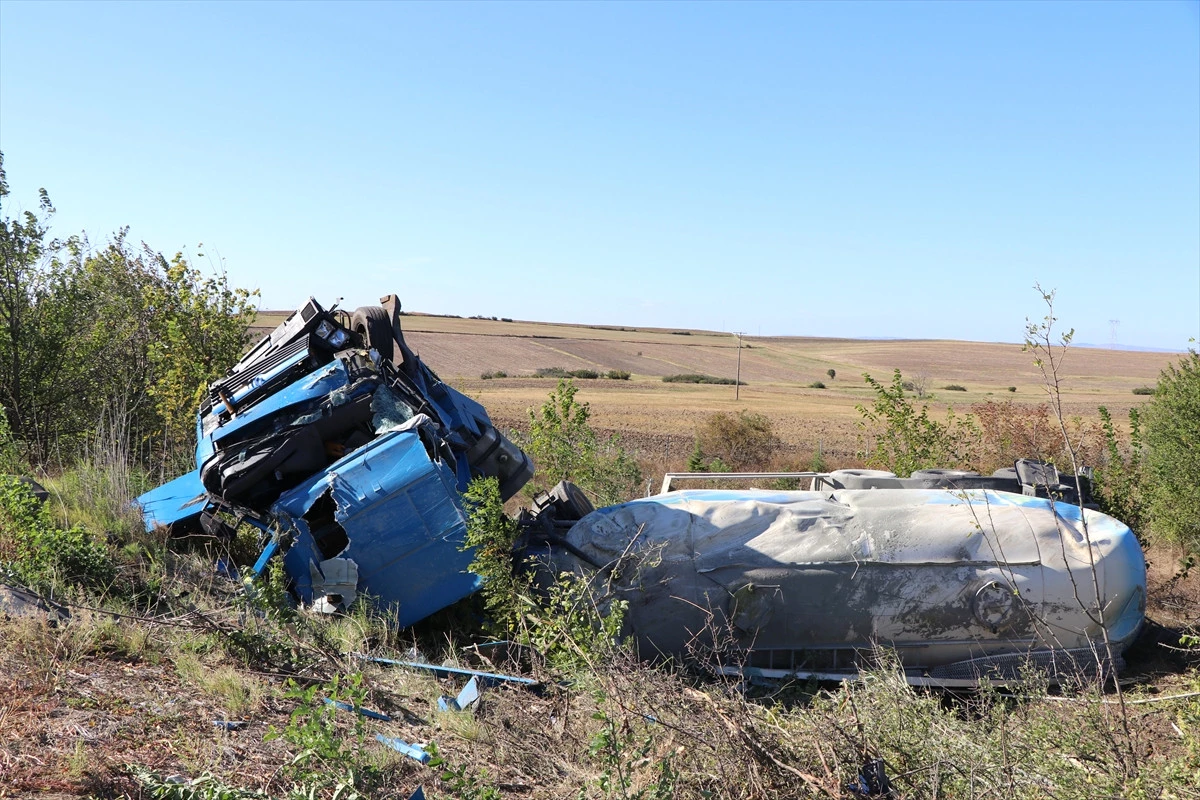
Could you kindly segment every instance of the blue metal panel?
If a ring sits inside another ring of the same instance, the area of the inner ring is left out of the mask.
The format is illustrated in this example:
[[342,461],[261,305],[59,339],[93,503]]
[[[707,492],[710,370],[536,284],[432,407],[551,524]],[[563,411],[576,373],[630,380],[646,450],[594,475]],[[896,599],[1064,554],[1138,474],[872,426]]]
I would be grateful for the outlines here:
[[310,373],[255,405],[250,409],[228,421],[215,430],[211,438],[213,443],[218,443],[224,438],[253,423],[273,415],[289,407],[320,398],[341,387],[346,385],[349,379],[345,366],[342,361],[335,359],[324,366]]
[[141,506],[147,531],[152,530],[156,526],[190,521],[198,517],[207,505],[206,501],[207,495],[196,469],[138,497],[135,502]]
[[456,488],[454,475],[446,464],[432,461],[416,431],[386,433],[328,468],[327,472],[305,482],[282,496],[272,511],[281,519],[289,519],[299,536],[284,562],[303,600],[311,602],[312,588],[308,581],[308,560],[321,561],[301,516],[322,495],[330,491],[336,507],[335,517],[345,531],[350,543],[338,557],[353,559],[359,567],[359,591],[375,596],[384,604],[396,607],[399,625],[407,626],[473,593],[482,581],[467,570],[473,554],[459,550],[465,539],[466,519]]

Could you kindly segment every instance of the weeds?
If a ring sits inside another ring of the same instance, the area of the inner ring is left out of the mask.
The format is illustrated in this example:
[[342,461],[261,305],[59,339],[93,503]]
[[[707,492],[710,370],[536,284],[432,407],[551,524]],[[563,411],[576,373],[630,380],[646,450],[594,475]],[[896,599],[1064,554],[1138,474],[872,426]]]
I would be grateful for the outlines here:
[[284,729],[271,728],[263,740],[282,739],[298,750],[285,770],[288,777],[312,787],[324,787],[343,797],[347,791],[356,791],[370,781],[373,771],[361,763],[357,753],[364,745],[366,730],[366,717],[351,712],[353,735],[348,742],[338,722],[339,709],[330,701],[346,703],[356,710],[362,707],[367,693],[360,673],[355,673],[345,678],[336,675],[328,684],[302,687],[289,680],[283,698],[298,701]]

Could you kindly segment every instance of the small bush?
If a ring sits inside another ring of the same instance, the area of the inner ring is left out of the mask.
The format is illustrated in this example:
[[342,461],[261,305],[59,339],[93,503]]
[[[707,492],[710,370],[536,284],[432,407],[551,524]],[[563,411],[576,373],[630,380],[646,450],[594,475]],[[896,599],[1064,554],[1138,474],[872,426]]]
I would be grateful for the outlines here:
[[9,571],[21,582],[32,589],[52,592],[74,586],[101,588],[112,582],[115,576],[115,565],[106,546],[80,526],[62,528],[52,520],[49,507],[37,500],[27,485],[12,477],[0,477],[0,572]]
[[770,462],[779,443],[774,435],[771,420],[764,415],[741,410],[736,416],[720,412],[709,415],[697,430],[695,451],[692,458],[706,466],[701,471],[719,472],[757,470],[765,468]]
[[505,371],[495,371],[493,372],[485,372],[480,375],[481,379],[486,380],[504,378],[509,377]]
[[809,388],[820,389],[825,389],[826,385],[821,381],[812,381],[808,386]]
[[624,502],[637,494],[641,481],[641,472],[636,460],[619,445],[619,439],[616,435],[602,441],[590,426],[590,406],[576,401],[577,388],[571,380],[563,379],[539,410],[528,409],[530,424],[528,438],[522,442],[526,451],[538,466],[538,472],[528,489],[548,489],[562,480],[570,480],[586,493],[597,507]]
[[718,385],[747,385],[744,381],[739,382],[733,379],[693,373],[687,373],[663,376],[662,382],[673,383],[711,384]]
[[614,369],[607,372],[603,375],[604,378],[612,380],[629,380],[631,376],[631,373],[627,371]]
[[831,368],[826,371],[826,373],[830,380],[834,380],[836,377],[836,370]]
[[1145,396],[1150,396],[1154,395],[1155,391],[1154,387],[1144,386],[1133,388],[1132,392],[1134,395]]
[[529,590],[528,581],[514,570],[513,551],[519,532],[515,523],[504,512],[498,481],[495,477],[480,477],[472,480],[463,496],[467,514],[467,531],[462,549],[472,549],[474,557],[469,569],[483,578],[482,596],[489,615],[488,624],[494,634],[508,635],[521,618],[521,594]]
[[691,331],[672,331],[671,333],[675,335],[691,335]]
[[1007,391],[1011,393],[1015,393],[1017,391],[1017,387],[1015,386],[1009,386],[1008,388],[1007,386]]
[[[977,451],[971,460],[973,468],[986,472],[999,467],[1010,466],[1018,458],[1039,458],[1062,466],[1071,463],[1060,428],[1048,404],[1026,405],[1010,399],[1002,402],[986,401],[971,405],[969,417],[978,428]],[[1104,463],[1105,444],[1102,428],[1096,423],[1077,416],[1065,421],[1069,437],[1080,463],[1098,465]]]
[[543,367],[535,370],[534,377],[545,378],[555,378],[560,379],[569,377],[567,371],[560,367]]
[[599,373],[597,371],[590,369],[579,369],[568,371],[567,375],[568,377],[584,379],[596,379],[600,377]]
[[956,384],[949,384],[942,387],[942,389],[948,391],[965,392],[968,390],[964,386]]
[[904,477],[919,469],[969,466],[974,452],[979,447],[980,431],[972,415],[961,417],[949,410],[945,422],[930,418],[928,407],[922,406],[919,411],[905,396],[905,385],[900,370],[895,369],[891,384],[884,385],[867,373],[863,377],[876,396],[871,407],[855,406],[863,418],[862,425],[867,438],[859,455],[869,467],[886,469]]

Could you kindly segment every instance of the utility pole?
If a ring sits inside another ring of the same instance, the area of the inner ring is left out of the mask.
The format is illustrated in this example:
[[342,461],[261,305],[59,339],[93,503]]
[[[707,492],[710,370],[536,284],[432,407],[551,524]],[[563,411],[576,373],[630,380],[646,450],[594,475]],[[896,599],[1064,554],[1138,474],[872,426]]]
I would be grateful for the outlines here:
[[740,365],[741,357],[740,352],[742,348],[742,337],[745,332],[733,332],[738,337],[737,344],[737,371],[735,381],[735,400],[740,399]]

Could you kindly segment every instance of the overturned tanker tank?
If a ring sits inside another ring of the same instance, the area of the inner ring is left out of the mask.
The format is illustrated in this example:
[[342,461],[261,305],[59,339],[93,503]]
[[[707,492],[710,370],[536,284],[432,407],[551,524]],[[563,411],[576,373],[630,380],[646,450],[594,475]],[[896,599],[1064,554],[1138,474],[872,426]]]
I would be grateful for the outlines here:
[[911,682],[948,685],[1017,679],[1030,663],[1056,679],[1122,667],[1120,656],[1141,629],[1145,605],[1145,563],[1139,543],[1127,526],[1079,499],[1074,476],[1061,476],[1047,463],[1024,461],[989,478],[972,473],[928,471],[903,480],[889,473],[850,470],[813,476],[811,491],[719,490],[674,491],[594,511],[564,530],[542,536],[542,553],[556,569],[589,575],[606,596],[627,601],[626,622],[643,655],[705,653],[766,677],[843,678],[875,659],[881,647],[895,652]]
[[[590,576],[605,594],[629,601],[626,624],[644,656],[702,651],[766,676],[845,677],[872,659],[880,646],[895,650],[911,681],[950,684],[1014,677],[1029,661],[1046,669],[1052,678],[1113,666],[1142,625],[1145,599],[1145,561],[1129,528],[1089,506],[1087,476],[1061,476],[1047,463],[1024,461],[992,476],[930,470],[902,480],[889,473],[846,471],[814,475],[809,491],[671,491],[671,475],[658,495],[594,511],[579,490],[562,483],[522,514],[522,548],[551,568]],[[477,591],[481,578],[469,572],[463,492],[475,476],[495,477],[506,500],[534,475],[531,459],[495,429],[482,406],[443,383],[404,342],[398,300],[389,294],[378,305],[344,313],[311,300],[255,346],[208,391],[197,416],[196,470],[139,497],[147,527],[194,528],[225,536],[244,521],[262,530],[264,546],[255,571],[280,558],[297,605],[324,612],[345,610],[362,594],[369,594],[407,626]]]

